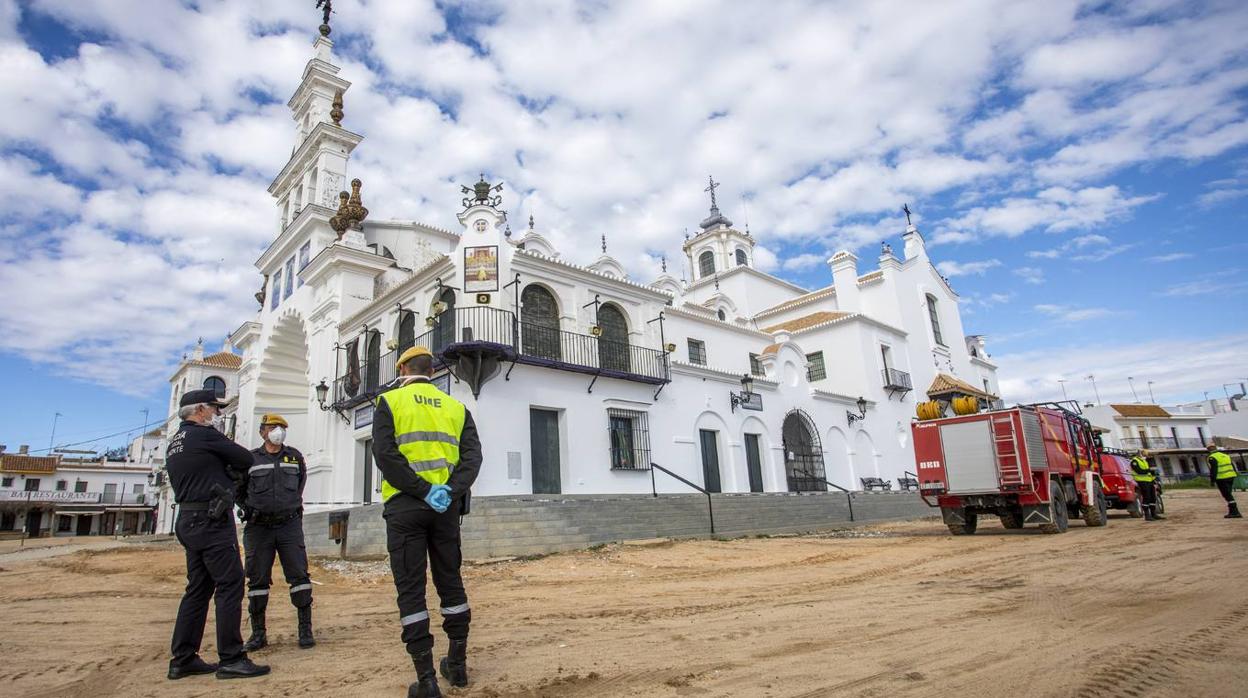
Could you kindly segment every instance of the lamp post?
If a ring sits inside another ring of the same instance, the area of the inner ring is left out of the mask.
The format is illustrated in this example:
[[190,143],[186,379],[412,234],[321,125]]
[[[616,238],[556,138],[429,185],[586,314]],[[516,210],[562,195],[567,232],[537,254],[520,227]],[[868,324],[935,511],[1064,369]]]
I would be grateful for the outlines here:
[[59,412],[55,412],[51,435],[49,445],[49,454],[54,448],[55,434],[57,426],[59,419],[63,414]]
[[1133,377],[1129,376],[1127,378],[1130,387],[1133,394],[1134,402],[1139,403],[1140,402],[1133,383]]
[[848,426],[852,427],[855,422],[863,420],[865,417],[865,413],[867,405],[865,398],[860,396],[856,402],[859,411],[858,415],[852,412],[847,410],[847,416]]
[[1064,401],[1069,401],[1069,400],[1065,386],[1066,379],[1060,377],[1057,381],[1061,387],[1062,392]]
[[1147,384],[1150,397],[1150,402],[1153,404],[1157,404],[1154,396],[1152,387],[1155,381],[1147,381]]

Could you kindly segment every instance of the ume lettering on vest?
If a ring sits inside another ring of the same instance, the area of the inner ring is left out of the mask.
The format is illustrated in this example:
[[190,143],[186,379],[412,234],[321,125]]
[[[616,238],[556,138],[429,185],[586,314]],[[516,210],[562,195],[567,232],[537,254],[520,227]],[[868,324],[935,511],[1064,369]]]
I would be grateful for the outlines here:
[[415,395],[414,398],[416,404],[427,404],[437,408],[441,408],[441,398],[432,398],[420,395]]

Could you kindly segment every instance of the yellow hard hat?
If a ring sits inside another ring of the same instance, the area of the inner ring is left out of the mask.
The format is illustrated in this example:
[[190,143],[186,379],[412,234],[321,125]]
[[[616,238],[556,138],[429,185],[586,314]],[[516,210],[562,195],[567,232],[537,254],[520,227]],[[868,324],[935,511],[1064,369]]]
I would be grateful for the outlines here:
[[433,356],[432,352],[426,347],[422,346],[413,346],[405,351],[398,359],[396,363],[396,367],[402,366],[403,364],[412,359],[419,356]]
[[270,426],[280,426],[286,428],[289,426],[286,420],[281,415],[269,413],[271,414],[264,414],[261,419],[260,424],[261,427]]

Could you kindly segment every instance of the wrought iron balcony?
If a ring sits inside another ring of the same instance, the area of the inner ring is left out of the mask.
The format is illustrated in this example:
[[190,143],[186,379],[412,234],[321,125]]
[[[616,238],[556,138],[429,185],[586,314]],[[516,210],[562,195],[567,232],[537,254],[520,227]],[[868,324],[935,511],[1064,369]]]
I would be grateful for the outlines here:
[[1206,447],[1200,438],[1190,437],[1173,437],[1146,436],[1142,437],[1126,437],[1119,439],[1124,449],[1172,450],[1200,450]]
[[899,393],[904,397],[905,394],[912,390],[912,384],[910,374],[893,368],[886,368],[882,370],[882,376],[883,386],[890,396],[895,393]]
[[518,363],[657,385],[670,382],[667,355],[662,351],[530,323],[518,322],[514,313],[490,307],[467,307],[449,309],[435,317],[431,328],[409,344],[405,344],[372,360],[359,361],[346,357],[347,368],[333,381],[332,408],[342,411],[371,400],[393,386],[396,376],[395,363],[402,352],[414,345],[428,346],[435,356],[435,370],[451,367],[458,357],[469,351],[484,349],[494,352],[501,360]]

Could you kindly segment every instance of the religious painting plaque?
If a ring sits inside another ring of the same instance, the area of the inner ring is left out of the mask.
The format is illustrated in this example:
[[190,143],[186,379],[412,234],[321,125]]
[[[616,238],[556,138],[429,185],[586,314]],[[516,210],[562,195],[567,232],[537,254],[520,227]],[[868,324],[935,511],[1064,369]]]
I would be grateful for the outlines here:
[[498,288],[499,268],[497,246],[465,247],[464,274],[464,292],[469,293],[496,292]]

